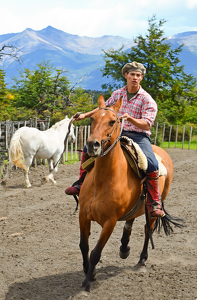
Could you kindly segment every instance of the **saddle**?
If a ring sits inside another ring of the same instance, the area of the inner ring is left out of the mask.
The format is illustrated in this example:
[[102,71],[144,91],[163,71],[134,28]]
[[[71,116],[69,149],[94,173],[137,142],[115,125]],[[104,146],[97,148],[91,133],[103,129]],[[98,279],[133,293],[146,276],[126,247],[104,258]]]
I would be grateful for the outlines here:
[[[148,162],[146,157],[142,150],[141,150],[140,146],[131,139],[125,136],[121,136],[120,141],[121,147],[126,158],[130,166],[136,174],[137,174],[139,178],[144,179],[146,176],[146,171],[148,166]],[[96,158],[90,157],[82,164],[82,168],[88,172],[93,168],[95,159]],[[161,161],[161,157],[155,153],[156,159],[158,160],[159,170],[159,176],[167,175],[167,171],[166,168]]]

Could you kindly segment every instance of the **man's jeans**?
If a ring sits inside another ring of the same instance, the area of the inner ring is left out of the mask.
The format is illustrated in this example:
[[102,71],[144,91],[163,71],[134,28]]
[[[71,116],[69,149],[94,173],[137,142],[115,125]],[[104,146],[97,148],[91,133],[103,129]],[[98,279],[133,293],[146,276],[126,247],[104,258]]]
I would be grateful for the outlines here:
[[142,133],[126,131],[123,130],[121,135],[124,136],[126,136],[130,138],[136,143],[138,144],[146,156],[148,161],[148,166],[147,173],[151,173],[158,170],[158,162],[153,151],[151,143],[150,137],[144,133]]

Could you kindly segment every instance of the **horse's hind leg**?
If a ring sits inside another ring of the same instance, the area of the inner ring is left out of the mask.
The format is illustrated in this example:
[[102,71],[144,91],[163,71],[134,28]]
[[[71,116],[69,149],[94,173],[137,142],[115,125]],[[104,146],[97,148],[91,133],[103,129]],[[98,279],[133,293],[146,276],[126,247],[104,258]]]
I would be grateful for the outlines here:
[[32,157],[24,157],[25,159],[25,169],[23,169],[24,173],[25,180],[25,184],[27,188],[31,187],[31,184],[30,183],[28,174],[30,165],[31,165],[33,159],[33,155]]
[[[145,225],[145,237],[143,249],[140,256],[140,259],[137,265],[136,264],[136,268],[138,268],[145,267],[145,263],[148,258],[148,250],[149,236],[147,228],[147,225]],[[150,219],[150,224],[151,232],[153,232],[154,225],[155,219],[151,220]]]
[[132,229],[132,226],[135,219],[130,219],[132,220],[127,220],[125,223],[123,230],[123,234],[121,239],[121,243],[122,245],[120,247],[119,255],[122,259],[126,259],[129,256],[130,252],[130,247],[128,245],[129,242]]
[[24,171],[25,183],[25,185],[27,188],[31,187],[31,186],[28,175],[29,169],[29,167],[28,167],[22,171]]

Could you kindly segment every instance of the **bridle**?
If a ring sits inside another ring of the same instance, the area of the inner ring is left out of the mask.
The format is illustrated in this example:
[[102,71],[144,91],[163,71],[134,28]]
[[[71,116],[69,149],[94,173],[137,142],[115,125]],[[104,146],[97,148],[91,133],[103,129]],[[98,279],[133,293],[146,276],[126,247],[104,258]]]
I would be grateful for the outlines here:
[[[122,120],[120,132],[118,136],[117,135],[118,126],[120,122],[119,117],[118,119],[118,114],[112,109],[108,107],[101,107],[103,108],[99,108],[99,110],[103,109],[105,110],[109,110],[113,112],[114,114],[115,112],[116,118],[116,125],[113,129],[112,131],[105,140],[101,141],[101,154],[100,156],[102,157],[106,155],[117,143],[120,139],[124,124],[124,117]],[[116,130],[116,138],[112,145],[105,151],[103,149],[105,143],[111,140],[111,138],[115,130]]]

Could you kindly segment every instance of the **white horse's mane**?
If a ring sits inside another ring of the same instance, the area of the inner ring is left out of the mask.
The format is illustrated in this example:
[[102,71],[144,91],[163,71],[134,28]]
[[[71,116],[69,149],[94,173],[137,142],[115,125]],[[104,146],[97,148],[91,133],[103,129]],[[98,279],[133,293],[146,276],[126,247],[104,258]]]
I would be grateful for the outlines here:
[[70,119],[66,116],[65,119],[62,120],[54,124],[54,125],[50,128],[57,129],[61,126],[67,121]]

